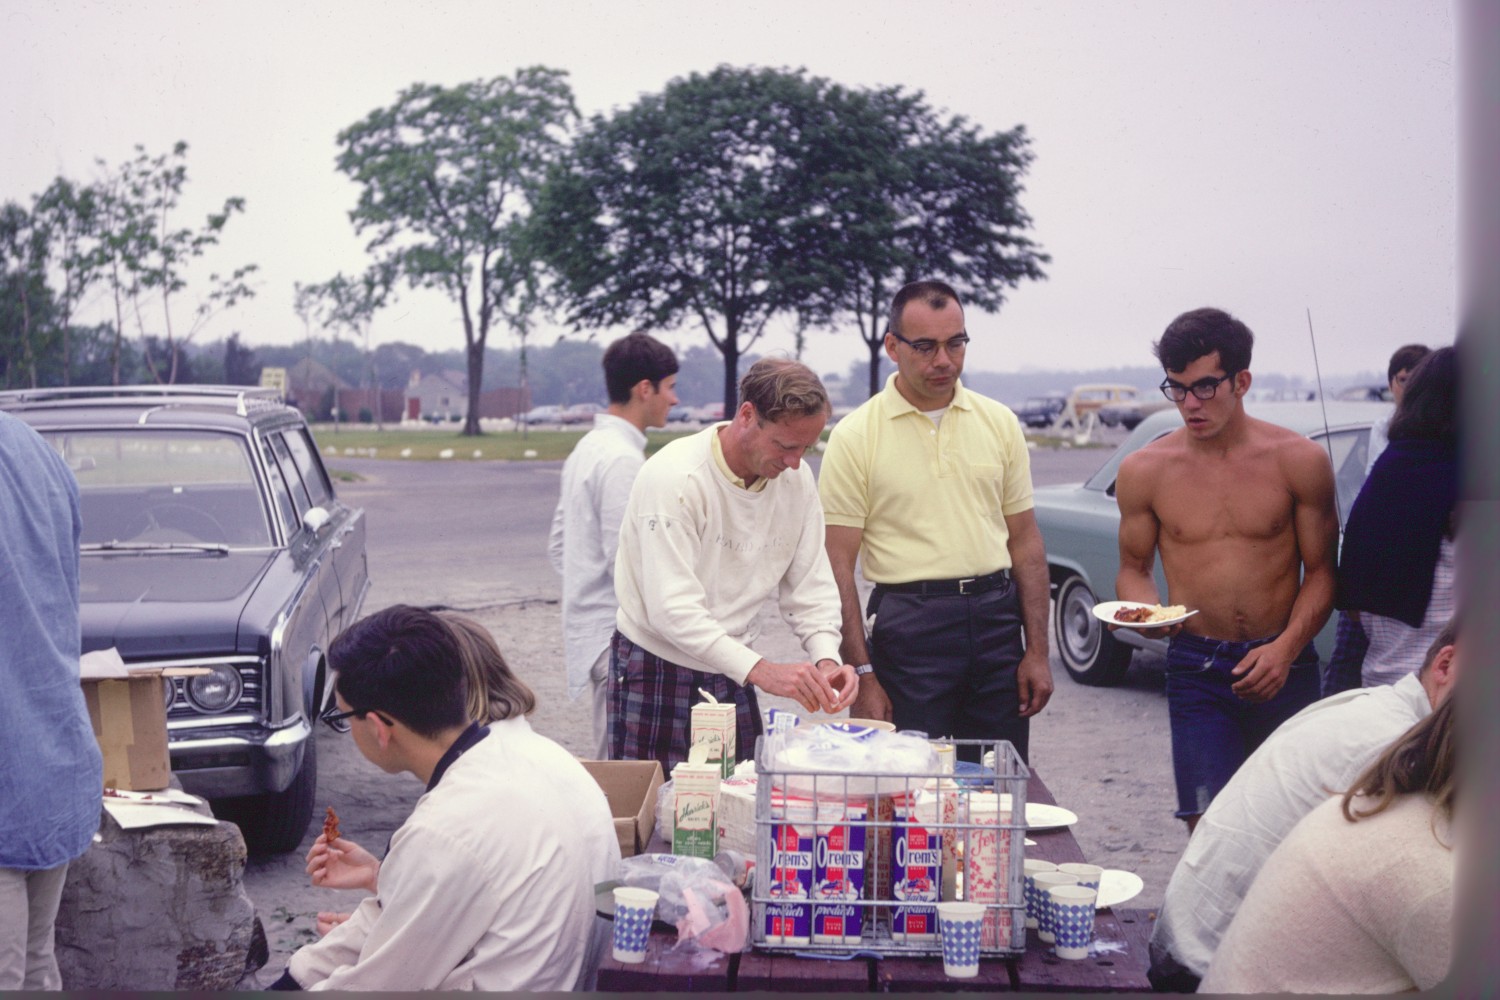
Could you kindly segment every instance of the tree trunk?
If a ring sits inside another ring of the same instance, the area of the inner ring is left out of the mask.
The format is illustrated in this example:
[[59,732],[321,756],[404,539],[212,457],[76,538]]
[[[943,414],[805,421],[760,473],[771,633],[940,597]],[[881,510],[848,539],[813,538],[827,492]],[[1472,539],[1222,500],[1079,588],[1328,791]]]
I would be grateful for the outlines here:
[[737,331],[727,331],[720,349],[724,359],[724,419],[732,419],[738,405],[737,387],[738,377],[738,364],[740,353],[737,335]]
[[483,363],[483,342],[471,341],[467,346],[466,352],[468,385],[467,389],[468,405],[463,430],[463,436],[477,436],[481,433],[479,421],[479,403],[481,394]]

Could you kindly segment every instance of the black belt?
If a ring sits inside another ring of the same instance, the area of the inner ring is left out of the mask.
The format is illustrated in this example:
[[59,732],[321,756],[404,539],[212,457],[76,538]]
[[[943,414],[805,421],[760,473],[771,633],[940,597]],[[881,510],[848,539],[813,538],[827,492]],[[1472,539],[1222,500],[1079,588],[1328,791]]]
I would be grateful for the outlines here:
[[893,584],[877,583],[875,587],[886,592],[919,594],[925,596],[956,595],[973,595],[1008,586],[1010,579],[1009,570],[1002,569],[986,575],[961,579],[926,581],[916,581]]

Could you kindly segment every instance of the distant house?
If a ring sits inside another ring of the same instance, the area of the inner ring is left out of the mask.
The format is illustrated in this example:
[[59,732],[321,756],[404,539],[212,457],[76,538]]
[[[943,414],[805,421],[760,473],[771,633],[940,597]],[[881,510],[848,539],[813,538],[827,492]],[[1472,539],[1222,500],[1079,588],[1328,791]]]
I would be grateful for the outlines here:
[[285,395],[287,404],[295,406],[311,419],[319,418],[326,412],[325,403],[331,408],[333,398],[328,391],[342,392],[351,388],[348,383],[341,379],[326,365],[309,357],[298,361],[287,369]]
[[462,420],[468,413],[467,377],[461,372],[450,370],[438,373],[424,375],[418,371],[413,371],[405,391],[405,419],[419,419]]

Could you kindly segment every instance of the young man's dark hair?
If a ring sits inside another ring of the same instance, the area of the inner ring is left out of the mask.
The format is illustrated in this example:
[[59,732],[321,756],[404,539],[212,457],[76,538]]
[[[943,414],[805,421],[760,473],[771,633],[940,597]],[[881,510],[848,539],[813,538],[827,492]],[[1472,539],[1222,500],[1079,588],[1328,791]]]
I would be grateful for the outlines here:
[[1180,314],[1165,330],[1160,340],[1153,344],[1153,351],[1166,372],[1183,371],[1196,360],[1217,351],[1224,373],[1231,375],[1250,369],[1253,335],[1246,325],[1223,310],[1206,307]]
[[1432,351],[1418,363],[1408,379],[1402,401],[1391,418],[1387,436],[1392,443],[1401,440],[1433,440],[1456,444],[1458,433],[1458,400],[1459,384],[1456,348],[1449,346]]
[[420,736],[432,737],[450,729],[468,725],[467,684],[461,649],[450,627],[432,612],[406,605],[394,605],[365,617],[342,632],[329,649],[329,665],[336,673],[336,692],[350,708],[361,713],[380,712],[397,719]]
[[609,400],[614,403],[625,403],[630,400],[632,388],[642,380],[649,380],[656,388],[662,379],[678,372],[679,366],[676,357],[668,347],[646,333],[637,331],[615,341],[605,350],[602,361]]
[[905,307],[910,301],[921,300],[934,310],[942,310],[949,301],[956,303],[962,310],[962,302],[957,292],[951,285],[937,279],[925,279],[908,283],[897,291],[892,301],[888,321],[888,331],[898,336],[902,335],[901,318]]
[[1421,344],[1408,344],[1398,348],[1392,355],[1388,365],[1387,382],[1392,382],[1401,371],[1410,371],[1431,352],[1430,348]]

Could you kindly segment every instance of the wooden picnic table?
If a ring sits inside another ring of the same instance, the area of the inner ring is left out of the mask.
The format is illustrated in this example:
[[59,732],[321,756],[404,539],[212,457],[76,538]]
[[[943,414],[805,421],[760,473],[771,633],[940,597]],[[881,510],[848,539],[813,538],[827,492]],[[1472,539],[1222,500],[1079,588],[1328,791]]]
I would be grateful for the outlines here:
[[[807,992],[1019,991],[1024,992],[1151,992],[1147,974],[1151,910],[1102,910],[1095,920],[1096,954],[1084,960],[1062,960],[1029,929],[1023,956],[981,959],[979,976],[967,980],[945,977],[939,957],[894,956],[890,957],[812,958],[781,952],[750,951],[703,960],[672,951],[676,933],[653,931],[644,964],[621,964],[607,954],[600,966],[597,989],[601,991],[666,992],[727,992],[750,991]],[[1069,828],[1029,832],[1036,845],[1026,849],[1027,856],[1060,863],[1087,860]],[[1027,801],[1051,805],[1057,802],[1033,769],[1027,788]],[[665,851],[668,845],[658,833],[649,850]]]

